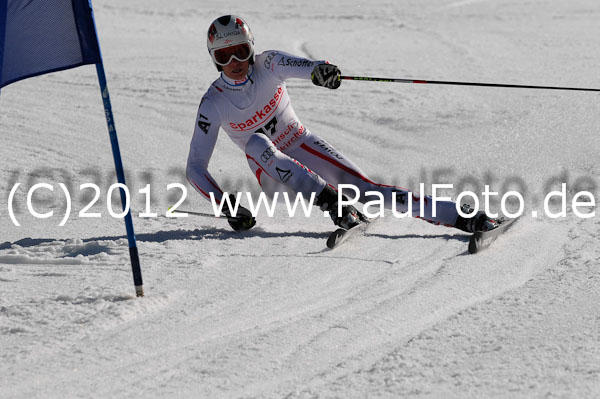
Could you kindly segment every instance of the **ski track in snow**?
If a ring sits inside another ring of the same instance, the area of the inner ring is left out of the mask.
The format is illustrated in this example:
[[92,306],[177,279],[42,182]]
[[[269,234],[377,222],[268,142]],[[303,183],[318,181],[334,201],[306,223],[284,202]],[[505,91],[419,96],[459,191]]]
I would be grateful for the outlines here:
[[[321,216],[271,219],[260,214],[258,227],[241,235],[230,230],[224,220],[199,219],[134,218],[147,297],[134,298],[127,242],[121,220],[73,218],[61,229],[55,219],[37,220],[24,216],[26,206],[22,194],[16,202],[21,228],[13,227],[5,210],[0,210],[0,387],[1,398],[72,397],[196,397],[227,398],[408,397],[595,397],[600,395],[599,220],[532,218],[527,215],[489,249],[473,257],[467,254],[468,235],[415,220],[395,220],[389,215],[343,247],[330,252],[324,245],[332,224]],[[497,186],[507,181],[525,184],[529,197],[540,196],[550,176],[560,176],[598,193],[598,101],[583,95],[349,82],[336,91],[321,90],[302,80],[287,84],[297,113],[310,129],[328,140],[380,182],[407,186],[445,176],[453,183],[491,176]],[[598,5],[590,0],[562,3],[465,1],[393,2],[382,0],[368,4],[334,2],[333,11],[298,3],[236,2],[230,7],[246,18],[255,33],[257,50],[278,49],[338,64],[348,74],[399,77],[597,86]],[[191,0],[176,3],[103,0],[94,5],[128,181],[142,188],[148,180],[158,192],[175,178],[184,165],[199,99],[216,74],[205,52],[204,29],[214,17],[224,13],[221,3],[207,2],[201,9]],[[112,164],[92,66],[23,81],[2,90],[0,119],[2,204],[15,181],[30,185],[45,178],[55,183],[89,178],[102,184],[110,180]],[[232,191],[237,181],[254,188],[242,156],[222,134],[211,162],[211,172]],[[209,212],[207,203],[190,189],[185,208]],[[159,212],[170,200],[156,196],[154,204]],[[92,211],[107,213],[103,199]]]

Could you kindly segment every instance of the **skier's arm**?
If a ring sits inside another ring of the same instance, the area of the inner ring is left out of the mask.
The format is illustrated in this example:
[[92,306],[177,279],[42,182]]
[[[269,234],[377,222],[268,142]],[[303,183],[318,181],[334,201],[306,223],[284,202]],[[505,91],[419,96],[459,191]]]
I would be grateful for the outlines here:
[[272,50],[264,52],[257,57],[257,63],[262,63],[272,75],[282,81],[292,78],[305,79],[310,80],[312,72],[316,65],[328,63],[324,60],[319,60],[317,61],[295,56],[284,52]]
[[258,56],[257,62],[262,62],[267,69],[277,78],[282,81],[290,78],[309,79],[316,85],[334,89],[339,88],[341,81],[341,74],[338,67],[323,60],[316,61],[292,55],[284,52],[274,51],[268,51]]
[[203,99],[200,105],[196,119],[196,123],[188,157],[186,172],[187,178],[190,184],[202,195],[210,201],[210,193],[213,193],[217,203],[221,201],[223,192],[208,171],[208,165],[216,143],[220,126],[220,118],[214,106],[210,100]]
[[[210,201],[210,194],[214,194],[215,202],[219,205],[223,199],[223,192],[208,171],[208,165],[215,146],[220,126],[220,118],[214,106],[210,100],[203,99],[199,108],[194,133],[190,147],[186,171],[187,178],[191,185],[201,194]],[[247,230],[251,228],[256,224],[256,220],[246,208],[239,206],[235,218],[226,201],[223,207],[223,212],[232,228],[237,231]],[[230,193],[230,202],[233,206],[235,202],[235,198]]]

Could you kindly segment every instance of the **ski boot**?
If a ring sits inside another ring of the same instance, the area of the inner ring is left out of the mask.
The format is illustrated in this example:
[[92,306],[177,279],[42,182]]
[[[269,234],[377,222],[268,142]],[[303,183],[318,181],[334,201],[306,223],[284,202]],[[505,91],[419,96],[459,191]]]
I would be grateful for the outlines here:
[[[455,224],[456,228],[469,233],[473,233],[479,231],[488,231],[498,227],[502,220],[498,220],[487,216],[484,211],[480,211],[470,218],[466,218],[459,215]],[[467,204],[463,204],[461,207],[461,211],[466,214],[470,214],[475,211]]]
[[335,225],[336,225],[347,230],[356,226],[363,222],[365,218],[356,208],[350,205],[342,205],[342,216],[338,216],[338,193],[333,188],[328,185],[326,185],[322,192],[316,197],[316,205],[323,211],[328,211],[331,218]]

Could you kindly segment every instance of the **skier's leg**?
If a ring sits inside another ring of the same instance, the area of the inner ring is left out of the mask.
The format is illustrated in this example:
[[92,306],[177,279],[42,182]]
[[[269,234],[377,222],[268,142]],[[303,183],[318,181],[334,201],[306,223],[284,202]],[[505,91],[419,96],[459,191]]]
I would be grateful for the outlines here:
[[[363,203],[375,200],[375,196],[367,196],[365,192],[374,191],[382,193],[385,209],[392,209],[394,205],[394,196],[396,197],[395,206],[396,212],[409,212],[409,190],[401,187],[380,184],[373,181],[355,164],[330,144],[318,136],[313,134],[310,139],[305,141],[302,145],[290,152],[289,155],[301,162],[323,178],[330,184],[337,188],[338,184],[352,184],[359,190],[360,194],[359,202]],[[436,224],[442,224],[455,227],[459,215],[454,201],[436,201],[436,217],[433,216],[433,199],[427,195],[423,199],[423,213],[421,214],[419,198],[418,194],[412,194],[412,216],[419,217]]]
[[340,215],[331,208],[337,209],[337,196],[334,190],[329,187],[323,179],[296,160],[276,149],[268,138],[261,134],[253,134],[247,144],[245,150],[249,165],[263,191],[272,198],[276,192],[301,193],[307,200],[314,192],[317,197],[315,205],[328,212],[336,225],[347,228],[359,223],[359,214],[353,206],[344,206]]
[[326,184],[324,180],[292,158],[275,148],[270,140],[264,134],[253,134],[250,138],[245,148],[247,160],[257,179],[263,190],[267,194],[271,196],[276,192],[290,192],[301,193],[305,198],[309,198],[313,192],[317,195],[321,192]]

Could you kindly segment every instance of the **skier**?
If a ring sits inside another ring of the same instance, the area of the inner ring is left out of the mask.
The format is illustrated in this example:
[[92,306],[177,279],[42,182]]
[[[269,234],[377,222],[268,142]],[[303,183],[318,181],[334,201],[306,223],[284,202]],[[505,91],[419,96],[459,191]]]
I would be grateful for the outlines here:
[[[189,181],[207,200],[212,192],[219,205],[223,199],[223,192],[208,171],[208,166],[217,138],[219,128],[223,129],[245,154],[250,168],[264,192],[272,196],[277,191],[292,191],[308,197],[316,192],[316,205],[329,214],[336,225],[346,229],[354,227],[365,219],[352,205],[344,205],[338,213],[338,194],[335,188],[340,184],[352,184],[360,190],[360,202],[367,202],[366,191],[377,191],[384,195],[384,208],[392,209],[392,195],[396,196],[396,210],[406,212],[408,208],[408,189],[375,183],[356,165],[327,141],[311,132],[300,122],[292,107],[285,82],[289,78],[310,79],[315,85],[337,90],[341,82],[340,68],[323,60],[316,61],[298,57],[279,51],[267,51],[255,56],[253,34],[244,20],[236,15],[226,15],[215,20],[208,29],[207,42],[209,53],[220,75],[212,84],[203,97],[199,107],[194,134],[191,142],[186,174]],[[451,201],[438,201],[434,218],[432,197],[425,197],[424,215],[420,215],[417,201],[413,207],[413,214],[433,223],[454,227],[467,232],[493,229],[497,223],[486,216],[483,211],[465,218],[458,214],[455,203]],[[233,230],[248,230],[257,223],[248,210],[240,205],[235,218],[227,218]],[[231,216],[232,212],[226,200],[223,209],[224,216]],[[464,213],[470,212],[467,204],[462,209]],[[231,197],[231,204],[235,204],[235,197]]]

